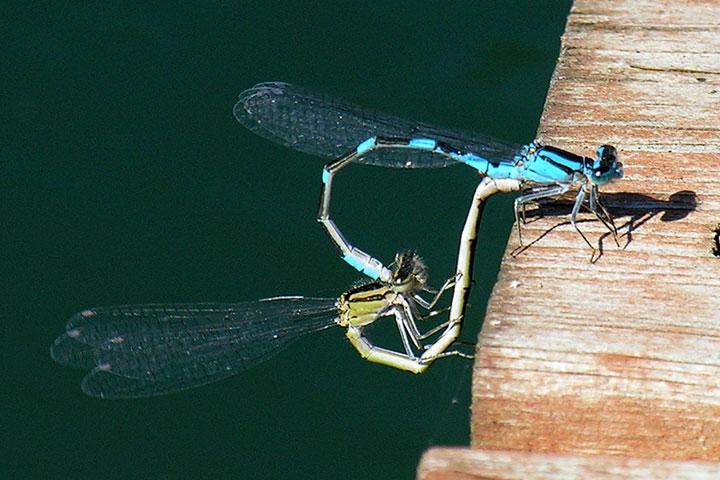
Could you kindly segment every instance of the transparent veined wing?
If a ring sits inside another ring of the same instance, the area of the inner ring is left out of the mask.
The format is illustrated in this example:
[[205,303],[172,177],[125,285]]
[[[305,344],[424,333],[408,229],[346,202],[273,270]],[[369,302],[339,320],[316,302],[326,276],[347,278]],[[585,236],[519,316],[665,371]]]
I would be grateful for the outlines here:
[[200,386],[235,374],[263,362],[303,335],[336,325],[337,307],[335,299],[295,297],[279,297],[259,301],[231,304],[203,304],[131,305],[92,308],[74,315],[66,324],[66,332],[57,338],[51,348],[51,357],[59,363],[73,367],[91,369],[81,385],[87,395],[107,398],[133,398],[161,395]]
[[[504,142],[487,136],[443,128],[424,123],[411,122],[397,117],[347,103],[301,87],[281,82],[270,82],[259,84],[241,93],[233,113],[241,124],[260,136],[275,142],[303,152],[323,157],[336,158],[347,154],[357,148],[360,143],[373,136],[404,139],[427,138],[441,142],[459,151],[476,153],[491,161],[510,160],[522,149],[521,145]],[[361,157],[360,162],[379,166],[403,168],[436,168],[457,164],[453,160],[426,150],[400,149],[392,151],[373,152]]]

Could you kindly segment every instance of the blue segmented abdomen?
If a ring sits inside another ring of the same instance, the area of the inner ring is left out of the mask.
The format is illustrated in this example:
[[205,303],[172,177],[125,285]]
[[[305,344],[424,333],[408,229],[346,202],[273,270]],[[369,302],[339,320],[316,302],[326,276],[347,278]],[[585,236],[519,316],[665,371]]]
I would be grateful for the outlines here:
[[453,157],[459,162],[467,165],[477,170],[482,175],[498,179],[504,178],[515,179],[521,179],[520,172],[514,162],[510,161],[492,162],[487,159],[473,153],[464,153],[462,154],[453,154]]

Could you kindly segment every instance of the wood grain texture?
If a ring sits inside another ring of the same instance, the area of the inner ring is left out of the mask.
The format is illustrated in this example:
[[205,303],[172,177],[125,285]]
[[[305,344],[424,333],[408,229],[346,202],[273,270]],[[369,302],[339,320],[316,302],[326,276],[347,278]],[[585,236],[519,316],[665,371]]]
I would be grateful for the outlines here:
[[[715,226],[720,222],[720,1],[608,1],[578,0],[572,8],[539,131],[540,141],[591,156],[601,143],[616,144],[627,177],[602,189],[601,197],[619,226],[621,248],[617,247],[602,225],[586,214],[579,226],[592,242],[602,247],[602,256],[592,265],[589,250],[566,220],[571,204],[556,203],[540,208],[541,215],[530,215],[522,237],[530,245],[519,251],[517,235],[512,235],[479,339],[473,382],[472,448],[578,455],[614,455],[662,459],[720,460],[720,258],[713,255]],[[488,476],[468,478],[517,478]]]
[[717,463],[642,459],[623,457],[597,456],[589,457],[554,455],[512,451],[493,451],[446,448],[436,448],[427,452],[423,458],[418,474],[418,480],[468,480],[491,479],[514,480],[540,479],[545,480],[589,479],[604,480],[655,479],[681,479],[706,480],[720,478],[720,467]]

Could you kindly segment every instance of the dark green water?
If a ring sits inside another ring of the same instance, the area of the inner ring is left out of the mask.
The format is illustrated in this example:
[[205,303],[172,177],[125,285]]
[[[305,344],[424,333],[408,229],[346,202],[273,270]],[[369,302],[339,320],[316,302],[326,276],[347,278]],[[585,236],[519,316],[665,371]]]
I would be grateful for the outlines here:
[[[420,377],[361,361],[338,328],[307,337],[271,361],[236,377],[188,392],[149,400],[101,401],[85,397],[78,387],[83,373],[55,365],[47,352],[69,316],[84,308],[102,304],[247,300],[285,294],[335,297],[359,277],[339,259],[315,219],[322,161],[272,144],[242,129],[231,114],[238,92],[260,81],[283,79],[398,115],[492,134],[515,141],[528,141],[534,136],[570,2],[440,2],[360,2],[263,2],[187,2],[163,6],[98,3],[95,7],[55,2],[43,8],[12,1],[1,6],[0,56],[3,84],[0,100],[0,191],[2,199],[0,314],[2,398],[0,473],[1,478],[413,478],[419,457],[427,446],[468,444],[470,361],[456,359],[441,360]],[[406,172],[359,166],[338,176],[334,209],[340,227],[355,244],[389,262],[400,248],[415,248],[428,262],[436,286],[453,271],[459,234],[478,177],[468,168]],[[475,272],[477,281],[464,340],[475,339],[511,222],[509,199],[494,199],[485,214]],[[390,329],[378,332],[378,342],[394,337]]]

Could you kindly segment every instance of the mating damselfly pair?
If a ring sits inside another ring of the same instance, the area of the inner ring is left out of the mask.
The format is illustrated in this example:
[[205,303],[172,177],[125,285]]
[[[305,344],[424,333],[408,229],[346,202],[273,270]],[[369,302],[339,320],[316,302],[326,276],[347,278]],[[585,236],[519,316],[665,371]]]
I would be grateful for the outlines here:
[[[91,370],[83,381],[83,391],[89,395],[111,398],[156,396],[195,387],[233,375],[266,360],[301,335],[337,325],[345,329],[346,336],[364,359],[420,374],[439,357],[466,354],[450,349],[459,337],[471,282],[473,256],[478,226],[486,199],[496,192],[522,191],[513,204],[519,230],[526,203],[566,192],[576,183],[580,187],[569,219],[584,241],[593,248],[575,222],[583,204],[616,236],[614,221],[599,201],[598,187],[622,177],[622,164],[618,162],[615,147],[602,145],[593,159],[533,142],[524,146],[499,141],[485,136],[450,130],[422,123],[414,123],[351,105],[287,83],[263,83],[243,92],[233,112],[240,123],[259,135],[300,151],[332,159],[324,169],[318,219],[347,263],[370,278],[370,282],[332,299],[286,296],[236,304],[138,305],[92,308],[73,316],[50,350],[58,363]],[[338,172],[351,163],[400,168],[434,168],[465,164],[475,169],[483,178],[475,192],[460,241],[456,273],[438,291],[428,288],[424,265],[412,251],[399,254],[391,267],[349,243],[330,216],[332,181]],[[384,316],[395,318],[404,351],[395,351],[374,345],[366,336],[365,328]],[[434,309],[443,292],[453,289],[448,318],[422,333],[418,323],[444,312]],[[430,301],[422,297],[421,291],[435,295]]]

